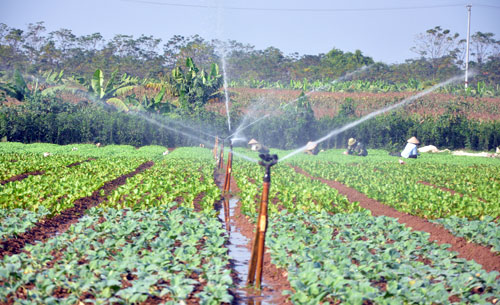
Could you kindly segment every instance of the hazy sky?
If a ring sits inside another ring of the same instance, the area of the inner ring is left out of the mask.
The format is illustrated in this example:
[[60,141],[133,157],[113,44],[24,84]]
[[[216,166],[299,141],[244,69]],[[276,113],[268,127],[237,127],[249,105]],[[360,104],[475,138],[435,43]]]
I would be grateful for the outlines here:
[[496,39],[500,41],[500,0],[472,0],[468,1],[446,0],[360,0],[342,1],[312,0],[308,1],[290,0],[256,0],[250,1],[232,0],[62,0],[0,0],[0,22],[16,28],[25,29],[29,23],[44,21],[48,32],[64,28],[72,30],[75,35],[85,35],[99,32],[108,40],[116,34],[132,35],[136,38],[143,34],[162,39],[162,44],[176,34],[187,36],[197,34],[206,39],[231,39],[263,49],[271,46],[279,48],[287,55],[297,51],[300,55],[325,53],[335,47],[344,51],[352,51],[359,49],[366,55],[387,63],[394,63],[418,56],[409,50],[414,44],[415,36],[437,25],[458,33],[465,39],[467,27],[467,15],[466,4],[472,4],[471,34],[477,31],[494,33]]

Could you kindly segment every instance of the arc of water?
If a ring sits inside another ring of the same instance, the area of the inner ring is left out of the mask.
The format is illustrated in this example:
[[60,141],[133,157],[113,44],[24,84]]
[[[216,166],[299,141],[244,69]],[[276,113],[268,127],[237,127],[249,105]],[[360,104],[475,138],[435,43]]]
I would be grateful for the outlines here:
[[[329,83],[318,88],[313,89],[304,95],[306,97],[310,95],[315,92],[319,91],[324,88],[328,86],[336,83],[350,77],[367,69],[368,69],[374,65],[372,64],[370,65],[364,66],[361,68],[355,71],[350,72],[345,75],[338,78]],[[271,115],[274,111],[271,111],[273,112],[267,114],[262,117],[255,120],[248,124],[243,127],[239,126],[236,131],[228,136],[228,138],[234,135],[238,135],[239,133],[240,132],[257,123],[260,121],[265,119]],[[281,106],[277,108],[279,109],[283,109],[293,103],[298,101],[300,97],[299,97],[288,102]]]
[[[172,131],[198,141],[206,146],[206,147],[210,148],[214,148],[214,147],[213,143],[207,141],[194,135],[181,131],[171,127],[165,125],[140,113],[136,114],[144,119],[153,124],[157,125],[158,127],[166,129]],[[236,152],[233,149],[231,152],[236,156],[240,157],[246,160],[256,163],[258,163],[258,160],[240,153]]]
[[[462,76],[457,76],[435,85],[430,88],[423,91],[417,94],[407,98],[393,105],[388,106],[364,116],[361,118],[332,131],[326,135],[315,141],[312,142],[318,144],[326,140],[358,125],[376,116],[403,106],[409,104],[417,99],[430,93],[441,87],[451,83],[462,79]],[[285,156],[278,161],[281,162],[297,154],[306,150],[307,145],[299,148]]]
[[[172,123],[182,127],[185,128],[189,129],[195,132],[200,133],[204,135],[208,136],[215,139],[218,136],[202,131],[204,130],[198,129],[196,129],[190,126],[184,124],[176,120],[168,119],[167,119],[169,123]],[[145,114],[141,112],[137,111],[129,111],[128,114],[137,115],[143,117],[145,117]]]

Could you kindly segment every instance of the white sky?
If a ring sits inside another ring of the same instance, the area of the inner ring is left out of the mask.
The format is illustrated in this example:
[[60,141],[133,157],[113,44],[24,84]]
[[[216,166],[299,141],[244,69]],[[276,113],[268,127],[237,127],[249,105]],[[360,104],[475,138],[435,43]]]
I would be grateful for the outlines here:
[[472,0],[468,1],[446,0],[361,0],[341,1],[313,0],[309,1],[289,0],[256,0],[250,1],[232,0],[27,0],[0,0],[0,21],[11,27],[26,29],[29,23],[44,21],[48,32],[64,28],[72,30],[75,35],[85,35],[99,32],[108,40],[116,34],[134,35],[137,39],[141,34],[150,35],[162,39],[162,44],[176,34],[187,36],[197,34],[206,39],[231,39],[263,49],[273,46],[288,54],[295,52],[313,55],[327,52],[335,47],[344,51],[352,51],[359,49],[366,55],[387,63],[394,63],[418,56],[409,50],[414,44],[415,36],[437,25],[458,33],[465,39],[467,27],[467,15],[466,4],[472,4],[471,34],[478,31],[495,33],[495,39],[500,40],[500,0]]

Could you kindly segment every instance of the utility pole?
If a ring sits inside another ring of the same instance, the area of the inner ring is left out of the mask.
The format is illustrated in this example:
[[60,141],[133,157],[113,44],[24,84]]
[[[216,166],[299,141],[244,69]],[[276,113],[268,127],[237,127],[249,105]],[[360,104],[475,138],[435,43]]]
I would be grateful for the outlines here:
[[468,4],[466,6],[468,13],[468,26],[467,31],[466,48],[466,52],[465,71],[465,88],[469,87],[468,86],[468,73],[469,57],[469,53],[470,35],[470,31],[471,13],[471,9],[472,5]]

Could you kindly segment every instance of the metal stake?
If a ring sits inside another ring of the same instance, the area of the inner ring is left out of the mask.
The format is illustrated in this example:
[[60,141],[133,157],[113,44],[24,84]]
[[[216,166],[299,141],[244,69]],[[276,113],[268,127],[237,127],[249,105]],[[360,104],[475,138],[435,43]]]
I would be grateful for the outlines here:
[[218,144],[219,139],[217,135],[215,138],[214,150],[213,148],[214,159],[217,160],[217,156]]
[[230,225],[229,223],[230,219],[229,202],[229,198],[228,194],[230,190],[230,183],[232,168],[232,143],[230,146],[230,150],[228,154],[228,157],[226,169],[225,179],[223,191],[224,201],[224,206],[225,218],[226,228],[229,232],[230,230]]
[[219,169],[222,169],[223,167],[224,151],[224,143],[222,140],[221,145],[221,147],[219,157]]
[[258,155],[263,160],[259,161],[259,165],[265,167],[265,174],[263,180],[263,189],[261,199],[259,214],[257,221],[257,229],[255,234],[250,262],[247,285],[251,285],[255,283],[255,288],[261,289],[262,272],[265,243],[265,235],[267,230],[268,218],[268,197],[271,179],[270,168],[277,163],[278,159],[277,155],[263,154]]

